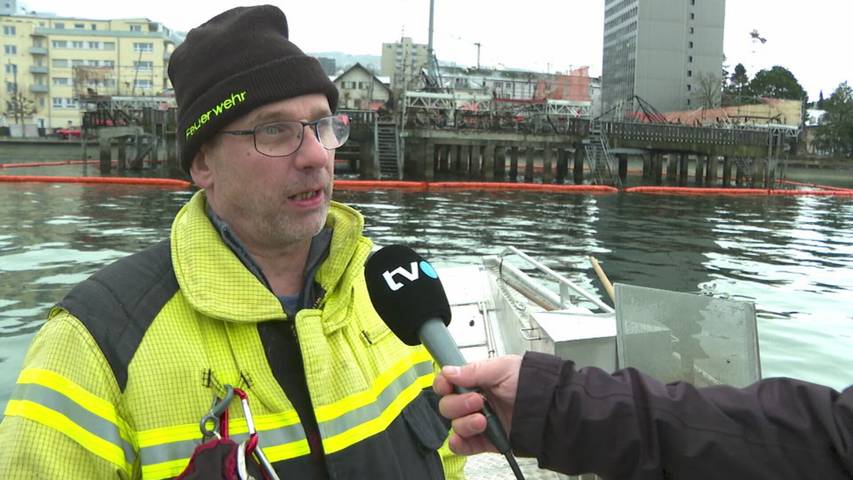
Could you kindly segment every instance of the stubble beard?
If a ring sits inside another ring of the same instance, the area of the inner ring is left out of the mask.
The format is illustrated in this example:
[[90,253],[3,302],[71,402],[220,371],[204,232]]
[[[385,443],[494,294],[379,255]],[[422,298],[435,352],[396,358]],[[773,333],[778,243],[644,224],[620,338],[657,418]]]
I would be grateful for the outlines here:
[[[324,195],[324,202],[321,208],[308,214],[302,215],[296,215],[279,208],[271,209],[264,215],[256,219],[255,231],[257,232],[259,241],[271,247],[282,247],[308,241],[320,232],[325,225],[331,201],[331,186],[323,189]],[[255,209],[256,212],[264,210]]]

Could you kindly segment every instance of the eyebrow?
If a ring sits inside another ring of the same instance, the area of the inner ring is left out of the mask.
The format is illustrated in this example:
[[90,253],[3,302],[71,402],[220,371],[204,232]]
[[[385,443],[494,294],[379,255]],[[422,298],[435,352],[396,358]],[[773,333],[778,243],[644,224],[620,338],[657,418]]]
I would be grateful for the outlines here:
[[[251,122],[256,124],[261,123],[280,121],[297,121],[296,119],[288,118],[288,115],[279,111],[271,110],[258,114]],[[312,117],[313,119],[325,117],[331,115],[331,111],[321,108],[314,111]]]

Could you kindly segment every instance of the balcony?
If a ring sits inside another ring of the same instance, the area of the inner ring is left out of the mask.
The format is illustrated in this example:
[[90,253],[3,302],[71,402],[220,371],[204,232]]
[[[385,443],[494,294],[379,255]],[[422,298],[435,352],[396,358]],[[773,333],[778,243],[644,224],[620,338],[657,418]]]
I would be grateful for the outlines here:
[[36,46],[29,48],[29,53],[32,55],[48,55],[48,49],[45,47],[34,47]]
[[43,27],[36,27],[30,35],[33,37],[47,37],[47,31],[48,30]]
[[46,66],[32,65],[29,69],[30,73],[35,74],[47,74],[48,72],[48,67]]
[[30,85],[30,91],[33,93],[47,93],[49,90],[47,85],[43,84],[34,84]]

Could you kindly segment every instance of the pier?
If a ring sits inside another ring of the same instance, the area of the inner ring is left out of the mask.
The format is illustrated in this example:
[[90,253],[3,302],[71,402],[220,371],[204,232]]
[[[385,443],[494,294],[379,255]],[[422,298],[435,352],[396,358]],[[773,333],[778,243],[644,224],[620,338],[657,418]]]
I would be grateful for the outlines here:
[[151,165],[165,165],[170,176],[180,171],[177,159],[177,147],[175,134],[177,119],[173,97],[88,97],[86,101],[86,110],[83,115],[82,124],[82,159],[88,158],[88,144],[86,139],[97,138],[101,174],[109,174],[112,168],[113,159],[117,159],[117,168],[120,173],[129,169],[141,170],[146,161]]
[[456,102],[432,93],[406,92],[399,115],[382,117],[371,111],[348,111],[353,121],[352,144],[349,151],[339,152],[365,179],[511,181],[613,185],[620,188],[627,183],[629,158],[642,159],[644,183],[657,184],[712,186],[744,186],[770,188],[783,173],[785,153],[796,149],[798,131],[783,126],[751,127],[698,127],[673,124],[593,119],[584,107],[562,102],[502,102],[498,99],[484,98],[475,104]]

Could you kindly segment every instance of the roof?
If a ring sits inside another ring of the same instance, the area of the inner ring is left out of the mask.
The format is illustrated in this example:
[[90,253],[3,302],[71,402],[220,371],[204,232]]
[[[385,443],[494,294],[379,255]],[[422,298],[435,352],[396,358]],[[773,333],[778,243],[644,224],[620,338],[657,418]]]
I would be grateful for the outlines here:
[[359,63],[357,62],[335,77],[331,77],[334,84],[335,83],[350,72],[354,70],[359,69],[363,71],[369,75],[373,80],[381,85],[390,92],[389,83],[383,80],[375,75],[368,69]]

